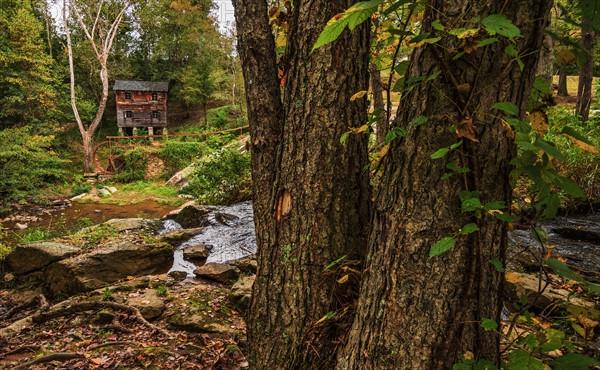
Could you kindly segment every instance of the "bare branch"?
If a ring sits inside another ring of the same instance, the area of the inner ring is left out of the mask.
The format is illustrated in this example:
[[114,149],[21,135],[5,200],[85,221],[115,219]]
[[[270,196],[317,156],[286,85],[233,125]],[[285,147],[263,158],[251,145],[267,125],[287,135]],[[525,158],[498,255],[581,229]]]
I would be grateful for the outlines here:
[[68,4],[67,0],[63,0],[63,19],[67,41],[67,46],[69,66],[70,80],[70,99],[71,105],[74,115],[76,121],[81,134],[84,135],[85,131],[86,131],[80,116],[78,110],[76,103],[75,86],[74,66],[73,62],[72,41],[71,43],[70,31],[68,25]]
[[113,23],[112,24],[107,35],[107,37],[104,44],[104,50],[107,57],[112,47],[113,42],[118,30],[119,25],[125,12],[129,7],[128,3],[120,12]]

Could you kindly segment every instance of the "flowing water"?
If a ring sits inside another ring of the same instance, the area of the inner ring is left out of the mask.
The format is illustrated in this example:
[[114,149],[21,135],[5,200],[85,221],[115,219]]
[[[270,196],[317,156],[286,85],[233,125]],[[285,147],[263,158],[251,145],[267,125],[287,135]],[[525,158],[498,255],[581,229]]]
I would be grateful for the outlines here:
[[[213,207],[208,216],[208,223],[200,234],[193,237],[176,248],[174,254],[174,264],[170,271],[184,271],[192,276],[196,265],[183,259],[183,250],[188,247],[199,245],[209,245],[213,247],[206,262],[215,262],[220,263],[243,258],[256,252],[256,243],[252,207],[249,201],[228,206]],[[168,219],[164,221],[162,233],[182,227],[175,221]]]
[[548,251],[547,247],[552,247],[552,256],[565,258],[567,265],[577,270],[595,282],[600,280],[600,213],[566,217],[559,217],[554,220],[541,222],[540,226],[546,231],[547,237],[543,246],[531,236],[531,230],[516,230],[508,234],[511,245],[525,248],[537,256],[543,256]]

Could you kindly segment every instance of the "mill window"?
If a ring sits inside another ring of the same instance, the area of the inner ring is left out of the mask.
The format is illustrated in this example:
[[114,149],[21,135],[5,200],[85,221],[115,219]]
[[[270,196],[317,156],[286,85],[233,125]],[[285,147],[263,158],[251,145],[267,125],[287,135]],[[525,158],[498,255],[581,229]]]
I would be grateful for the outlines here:
[[153,101],[157,101],[158,99],[158,93],[156,92],[152,92],[152,99]]
[[160,117],[160,112],[156,111],[152,111],[151,116],[151,118],[155,119],[159,119]]
[[125,118],[133,118],[133,114],[132,111],[125,111]]
[[131,97],[131,93],[130,91],[126,91],[125,94],[125,99],[127,100],[131,100],[132,96]]

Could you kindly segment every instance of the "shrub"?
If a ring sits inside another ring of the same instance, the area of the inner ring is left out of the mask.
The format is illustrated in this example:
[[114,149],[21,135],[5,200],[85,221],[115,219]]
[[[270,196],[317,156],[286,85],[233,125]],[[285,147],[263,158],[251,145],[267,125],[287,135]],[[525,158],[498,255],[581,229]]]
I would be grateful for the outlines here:
[[18,128],[10,128],[0,131],[0,169],[0,197],[3,201],[0,207],[0,212],[5,212],[9,210],[10,203],[22,201],[47,185],[59,181],[64,181],[66,173],[63,166],[69,161],[60,159],[52,147],[54,137],[34,134],[28,126]]
[[87,193],[91,191],[92,186],[84,180],[82,176],[76,176],[74,180],[73,181],[71,189],[72,195],[75,196],[82,194]]
[[214,204],[231,204],[240,201],[249,199],[251,195],[251,166],[249,153],[241,153],[235,150],[222,150],[214,153],[206,162],[199,165],[190,182],[182,191],[195,196],[203,203]]
[[159,157],[164,161],[166,171],[169,177],[186,167],[202,156],[202,155],[206,150],[204,143],[193,142],[167,141],[163,146],[159,148],[158,153]]
[[27,232],[20,240],[21,243],[28,243],[42,240],[47,239],[49,235],[47,231],[39,228],[32,228],[27,230]]
[[125,152],[123,156],[125,162],[124,167],[113,176],[112,180],[125,183],[144,179],[145,177],[148,165],[148,155],[142,148],[135,148]]

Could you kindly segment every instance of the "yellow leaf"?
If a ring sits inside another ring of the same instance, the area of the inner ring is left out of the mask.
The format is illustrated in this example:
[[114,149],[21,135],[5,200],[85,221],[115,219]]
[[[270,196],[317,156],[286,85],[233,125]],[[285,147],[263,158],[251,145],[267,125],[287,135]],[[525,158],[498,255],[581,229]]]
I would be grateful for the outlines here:
[[343,276],[336,281],[340,284],[342,284],[348,281],[349,277],[349,275],[347,274]]
[[373,160],[373,163],[378,163],[388,152],[390,148],[390,144],[388,144],[384,146],[378,154]]
[[282,48],[287,46],[287,38],[285,32],[282,31],[277,34],[276,43],[276,47],[278,48]]
[[369,126],[370,125],[366,124],[357,128],[352,128],[351,130],[352,134],[358,134],[364,132],[368,130]]
[[600,323],[597,321],[595,321],[581,314],[578,318],[580,323],[587,329],[592,329],[596,327]]
[[543,111],[539,110],[535,110],[529,113],[529,117],[531,124],[532,128],[542,136],[548,131],[549,125],[547,115]]
[[360,274],[360,271],[357,270],[349,267],[347,266],[343,266],[342,269],[344,271],[353,273],[358,274]]
[[350,98],[350,101],[354,101],[363,97],[367,94],[368,91],[366,90],[362,90],[355,94]]
[[465,360],[470,360],[474,359],[474,354],[472,352],[468,351],[466,352],[465,352],[463,356]]
[[127,276],[127,280],[131,280],[130,281],[135,279],[135,277],[133,276]]
[[589,152],[593,154],[597,154],[597,148],[593,146],[581,141],[571,137],[567,137],[574,145],[583,150]]

